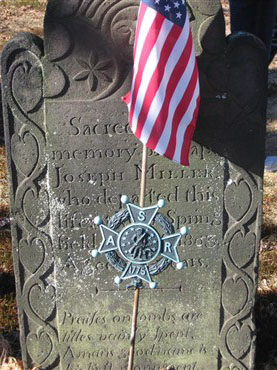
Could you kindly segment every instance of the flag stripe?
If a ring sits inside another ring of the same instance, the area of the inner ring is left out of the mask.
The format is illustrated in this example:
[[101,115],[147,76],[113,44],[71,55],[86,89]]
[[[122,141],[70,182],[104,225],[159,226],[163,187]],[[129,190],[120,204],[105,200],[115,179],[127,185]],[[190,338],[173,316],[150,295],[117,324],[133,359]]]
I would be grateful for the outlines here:
[[136,31],[134,47],[133,53],[134,57],[136,55],[137,47],[138,43],[139,35],[141,35],[141,32],[140,32],[142,24],[144,19],[146,19],[145,14],[148,8],[145,3],[142,2],[140,5],[138,16],[137,26],[136,27]]
[[132,127],[131,110],[131,103],[134,92],[135,78],[140,61],[139,58],[135,58],[135,55],[141,55],[143,49],[148,35],[149,30],[156,17],[156,14],[154,10],[148,7],[142,2],[140,8],[142,10],[140,14],[142,18],[138,20],[138,26],[140,31],[139,34],[136,30],[135,45],[134,62],[132,82],[132,86],[130,91],[123,99],[128,106],[129,112],[129,122]]
[[[143,103],[138,119],[137,129],[135,134],[139,138],[141,137],[142,129],[148,125],[145,121],[150,111],[147,111],[147,107],[151,106],[151,101],[154,106],[153,100],[158,91],[163,78],[164,74],[167,64],[166,64],[170,55],[175,44],[174,40],[175,41],[179,36],[182,30],[180,27],[172,27],[169,33],[167,38],[164,43],[159,60],[159,64],[157,65],[148,85],[147,91],[146,91]],[[158,100],[162,100],[158,98]],[[166,44],[169,43],[169,45]]]
[[[168,79],[163,86],[164,91],[160,92],[159,97],[157,94],[157,98],[160,101],[155,105],[151,106],[151,111],[156,109],[157,117],[153,117],[153,115],[149,118],[153,118],[151,123],[153,127],[150,135],[147,141],[147,146],[155,151],[155,149],[159,140],[162,135],[164,128],[170,119],[169,113],[170,103],[173,111],[174,107],[171,100],[174,93],[177,85],[181,78],[183,73],[183,68],[179,66],[182,64],[187,65],[189,58],[190,54],[189,52],[191,48],[192,44],[192,40],[190,35],[188,32],[186,36],[189,36],[189,41],[185,44],[185,48],[182,53],[176,65],[172,62],[171,58],[168,63],[172,70],[170,74]],[[177,55],[173,55],[177,60]],[[179,48],[179,52],[183,50]],[[159,107],[155,106],[159,103]],[[183,38],[180,38],[181,43]]]
[[[183,49],[186,45],[187,39],[189,35],[189,26],[187,21],[187,26],[182,29],[178,26],[175,28],[182,31],[173,47],[172,51],[167,60],[163,76],[159,76],[163,78],[152,102],[148,100],[149,111],[146,111],[147,115],[142,131],[141,140],[148,145],[151,145],[151,138],[154,139],[154,136],[158,141],[159,130],[164,128],[159,126],[159,122],[165,122],[167,118],[167,114],[168,112],[166,108],[167,102],[169,105],[168,96],[169,85],[172,85],[172,80],[173,81],[177,81],[172,86],[175,86],[177,82],[180,77],[176,67],[176,61],[179,61],[182,56]],[[164,46],[169,48],[167,42]],[[145,102],[148,98],[146,95]],[[159,115],[161,111],[162,116]],[[163,69],[162,65],[160,69]],[[179,69],[180,73],[181,71],[180,67]],[[153,148],[156,146],[156,142]],[[157,65],[157,70],[159,67]],[[170,40],[165,41],[169,42]]]
[[[133,57],[135,58],[137,48],[138,44],[139,35],[141,34],[140,31],[143,21],[145,18],[145,13],[147,9],[147,7],[145,3],[141,2],[139,9],[138,15],[138,19],[136,28],[135,43],[134,42]],[[129,107],[131,100],[131,91],[133,90],[130,90],[123,98],[122,96],[122,101],[126,103],[128,107],[128,110],[130,110],[130,105]],[[143,46],[143,42],[141,41],[140,45]],[[134,70],[133,73],[132,75],[134,75]],[[132,76],[132,80],[133,82],[133,78]],[[141,38],[140,38],[141,40],[143,39]]]
[[174,123],[172,125],[170,139],[165,152],[164,155],[168,158],[172,159],[174,155],[175,150],[179,150],[176,146],[177,136],[177,131],[182,119],[185,122],[186,117],[189,113],[188,109],[193,95],[197,80],[197,70],[196,63],[194,63],[194,68],[191,79],[186,78],[186,81],[189,81],[187,88],[177,107],[176,107],[172,122]]
[[197,101],[199,93],[198,87],[194,85],[194,91],[192,90],[193,95],[192,95],[189,106],[187,110],[183,116],[182,121],[177,129],[176,142],[174,155],[172,159],[179,162],[181,159],[182,149],[182,145],[185,138],[186,131],[188,127],[192,122],[195,113],[195,109],[197,106]]
[[[151,52],[148,56],[147,60],[143,67],[143,69],[138,71],[138,74],[140,78],[138,93],[136,99],[133,104],[135,104],[134,109],[133,124],[132,126],[134,134],[136,132],[138,117],[141,110],[145,95],[153,74],[156,68],[158,59],[160,58],[164,42],[166,39],[172,28],[172,23],[164,20],[156,41],[156,45],[152,48]],[[143,61],[143,56],[139,58]]]
[[[148,25],[147,30],[143,30],[144,24],[142,28],[142,33],[148,31],[144,42],[140,51],[140,47],[141,40],[139,37],[138,43],[138,47],[137,56],[135,57],[134,74],[133,78],[134,84],[132,87],[132,92],[130,112],[130,121],[133,127],[133,117],[135,106],[134,106],[137,100],[137,95],[139,91],[140,85],[149,55],[155,50],[154,46],[156,42],[157,38],[160,34],[160,30],[163,24],[164,19],[161,15],[157,15],[153,20],[153,24],[151,24],[150,31]],[[147,12],[154,12],[154,10],[148,7]],[[143,18],[147,20],[147,17]]]
[[187,165],[190,146],[199,108],[199,85],[196,61],[186,8],[185,0],[177,0],[170,2],[166,0],[141,0],[137,25],[134,49],[134,64],[131,91],[122,99],[128,105],[130,126],[135,135],[150,148],[162,155],[179,163]]
[[[195,128],[195,125],[198,113],[199,107],[199,103],[200,99],[198,95],[196,103],[196,104],[191,122],[187,128],[185,134],[181,152],[181,158],[180,162],[184,164],[185,165],[189,165],[189,161],[188,160],[190,147]],[[198,93],[199,95],[199,86],[198,88]]]
[[[171,135],[173,122],[173,118],[175,113],[176,108],[178,105],[182,97],[185,90],[186,90],[189,83],[189,79],[193,71],[195,63],[195,60],[193,56],[189,51],[191,51],[192,44],[192,40],[190,37],[190,41],[187,45],[189,49],[186,51],[185,55],[186,69],[180,72],[184,72],[178,80],[174,91],[170,91],[171,95],[169,101],[168,114],[168,118],[165,124],[160,138],[155,149],[153,149],[163,156],[167,148]],[[174,86],[171,87],[174,89]]]

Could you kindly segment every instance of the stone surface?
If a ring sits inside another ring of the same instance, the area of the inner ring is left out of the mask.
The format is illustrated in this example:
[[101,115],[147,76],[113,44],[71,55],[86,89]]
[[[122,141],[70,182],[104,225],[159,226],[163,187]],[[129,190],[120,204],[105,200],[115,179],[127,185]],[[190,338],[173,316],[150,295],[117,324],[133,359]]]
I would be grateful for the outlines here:
[[[45,42],[29,34],[20,34],[8,44],[2,54],[3,100],[6,140],[11,192],[13,246],[20,320],[22,350],[25,366],[40,365],[42,369],[88,370],[99,369],[127,369],[133,291],[113,284],[117,272],[109,266],[104,256],[94,260],[89,253],[102,241],[99,230],[93,223],[94,216],[101,215],[106,225],[110,216],[119,211],[121,194],[126,194],[137,204],[141,169],[141,146],[128,127],[126,106],[119,101],[130,87],[131,58],[138,2],[132,0],[52,0],[49,4],[45,20]],[[149,152],[146,205],[154,204],[163,197],[167,202],[164,212],[179,230],[184,224],[192,229],[184,239],[178,251],[187,268],[177,272],[173,266],[154,279],[160,283],[157,290],[143,289],[141,293],[134,369],[158,369],[163,368],[199,370],[253,370],[255,333],[252,314],[255,297],[262,197],[266,82],[266,53],[254,37],[242,34],[225,39],[223,14],[218,1],[189,0],[188,4],[200,71],[201,103],[199,119],[190,154],[191,167],[185,168]]]

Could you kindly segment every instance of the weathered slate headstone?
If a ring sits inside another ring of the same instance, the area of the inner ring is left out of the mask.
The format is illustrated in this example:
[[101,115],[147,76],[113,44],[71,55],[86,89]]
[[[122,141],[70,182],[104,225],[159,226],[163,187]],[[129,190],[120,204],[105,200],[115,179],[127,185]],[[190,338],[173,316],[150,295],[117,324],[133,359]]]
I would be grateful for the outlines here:
[[[44,43],[38,38],[29,34],[20,34],[7,45],[2,55],[2,74],[7,153],[10,182],[13,246],[20,322],[22,352],[25,366],[40,365],[42,369],[90,370],[97,369],[126,370],[134,291],[113,284],[116,273],[103,256],[98,260],[91,258],[90,251],[99,245],[102,237],[92,221],[96,215],[101,215],[105,222],[121,207],[120,196],[125,193],[137,204],[141,171],[141,145],[132,134],[128,126],[126,106],[119,101],[130,87],[131,58],[138,3],[132,0],[50,0],[46,14]],[[191,232],[183,241],[178,251],[188,267],[179,273],[172,267],[157,277],[159,288],[153,291],[147,287],[141,293],[134,369],[157,369],[169,367],[176,370],[254,369],[255,329],[252,318],[257,276],[257,254],[260,238],[266,85],[266,54],[258,40],[248,35],[237,35],[225,40],[223,15],[218,1],[189,0],[188,4],[199,64],[201,85],[201,105],[198,125],[190,155],[191,167],[185,168],[149,152],[147,179],[146,205],[155,204],[161,197],[167,201],[165,212],[177,230],[184,225],[191,227]]]

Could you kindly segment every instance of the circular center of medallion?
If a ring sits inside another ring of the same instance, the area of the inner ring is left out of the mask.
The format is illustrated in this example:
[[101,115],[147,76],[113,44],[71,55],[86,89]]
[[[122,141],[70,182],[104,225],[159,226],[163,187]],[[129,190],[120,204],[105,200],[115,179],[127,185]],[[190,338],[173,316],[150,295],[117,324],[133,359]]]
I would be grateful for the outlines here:
[[131,262],[138,264],[143,264],[148,263],[152,261],[159,255],[161,247],[161,243],[159,234],[151,227],[147,225],[138,223],[135,223],[124,228],[119,235],[118,242],[118,247],[120,251],[124,258]]

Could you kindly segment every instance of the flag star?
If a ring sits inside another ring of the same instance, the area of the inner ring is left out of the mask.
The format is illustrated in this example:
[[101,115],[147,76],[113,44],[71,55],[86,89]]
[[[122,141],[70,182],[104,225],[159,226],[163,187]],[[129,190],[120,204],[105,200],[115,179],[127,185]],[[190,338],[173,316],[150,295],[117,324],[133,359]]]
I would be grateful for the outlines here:
[[174,8],[175,8],[179,9],[180,4],[178,3],[180,2],[174,2]]
[[160,0],[155,0],[155,4],[160,4]]
[[169,12],[171,8],[169,5],[166,5],[165,7],[165,11],[168,11]]
[[176,12],[176,17],[177,19],[181,19],[182,17],[182,15],[179,11],[177,14]]

